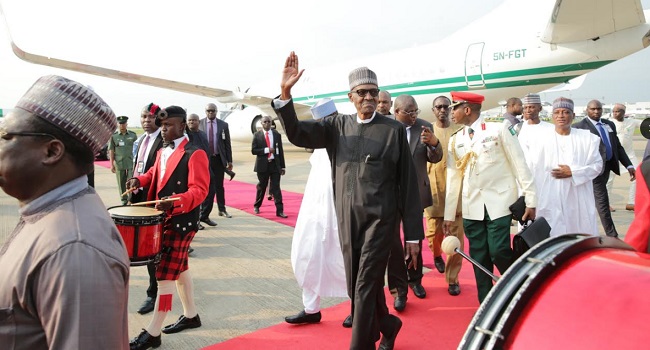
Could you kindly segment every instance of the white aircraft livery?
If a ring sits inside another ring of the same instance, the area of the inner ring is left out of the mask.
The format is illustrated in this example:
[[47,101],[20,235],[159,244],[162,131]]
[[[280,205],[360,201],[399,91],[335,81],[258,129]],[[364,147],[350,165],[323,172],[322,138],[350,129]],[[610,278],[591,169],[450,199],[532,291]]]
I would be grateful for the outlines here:
[[[421,118],[432,120],[430,109],[434,97],[454,91],[472,91],[485,95],[484,109],[495,107],[499,101],[515,96],[520,97],[530,92],[539,92],[583,75],[645,48],[650,44],[650,25],[639,0],[507,0],[485,16],[438,42],[363,58],[325,67],[308,67],[301,79],[292,91],[297,113],[301,119],[311,118],[309,108],[321,98],[333,98],[340,112],[349,113],[355,110],[349,102],[345,82],[348,72],[357,67],[366,66],[377,73],[381,90],[387,90],[395,97],[402,94],[409,94],[415,97],[422,111]],[[70,70],[215,98],[218,102],[235,104],[239,106],[221,115],[229,123],[232,139],[249,139],[259,126],[260,115],[273,115],[269,102],[279,93],[277,80],[255,84],[244,92],[215,88],[131,73],[29,53],[17,46],[12,40],[12,50],[21,59],[32,63]]]

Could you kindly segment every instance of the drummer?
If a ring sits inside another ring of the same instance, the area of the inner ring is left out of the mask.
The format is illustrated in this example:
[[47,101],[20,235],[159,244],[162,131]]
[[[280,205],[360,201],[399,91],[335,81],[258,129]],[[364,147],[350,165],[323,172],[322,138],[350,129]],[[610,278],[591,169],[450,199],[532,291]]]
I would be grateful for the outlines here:
[[96,93],[83,85],[60,76],[43,76],[26,92],[3,122],[0,131],[0,186],[8,195],[17,199],[20,207],[20,221],[0,249],[0,349],[128,349],[128,298],[129,262],[124,243],[99,196],[88,184],[87,176],[93,169],[94,156],[108,141],[117,125],[113,111]]
[[[176,333],[186,329],[201,327],[201,322],[193,298],[193,284],[188,267],[188,248],[197,230],[199,221],[199,206],[207,195],[209,183],[208,157],[204,151],[189,143],[184,133],[186,126],[186,112],[182,107],[171,106],[164,109],[155,121],[156,125],[161,126],[161,133],[164,143],[162,150],[158,152],[155,164],[144,174],[128,180],[127,188],[149,187],[147,198],[151,200],[159,200],[169,198],[179,199],[174,201],[161,201],[156,204],[156,209],[164,211],[169,215],[164,225],[161,260],[156,269],[156,278],[158,282],[158,295],[156,299],[153,318],[147,327],[135,338],[130,343],[131,349],[141,350],[161,346],[161,331],[167,334]],[[183,313],[177,321],[161,329],[167,312],[171,310],[174,281],[183,307]]]

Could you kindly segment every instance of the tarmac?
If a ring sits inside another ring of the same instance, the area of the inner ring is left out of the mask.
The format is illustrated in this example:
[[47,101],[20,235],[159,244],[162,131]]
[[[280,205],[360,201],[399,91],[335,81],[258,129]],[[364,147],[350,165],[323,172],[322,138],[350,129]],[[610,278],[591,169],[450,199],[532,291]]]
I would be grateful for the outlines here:
[[[190,259],[190,270],[194,281],[195,301],[203,324],[200,328],[188,330],[172,335],[163,335],[161,349],[198,349],[283,322],[285,316],[294,314],[302,309],[301,291],[294,278],[290,258],[293,228],[229,207],[230,219],[216,216],[216,205],[211,218],[219,224],[215,227],[208,227],[197,234],[191,246],[195,249]],[[148,277],[145,267],[133,267],[131,271],[129,301],[129,334],[132,339],[149,323],[152,314],[139,315],[136,311],[145,299]],[[285,141],[285,157],[287,172],[281,183],[282,190],[303,193],[310,167],[308,159],[311,154]],[[633,218],[633,212],[624,210],[628,194],[629,176],[624,174],[615,180],[613,196],[610,200],[616,211],[612,213],[618,231],[623,236]],[[254,184],[258,182],[253,169],[255,156],[251,154],[249,142],[233,142],[234,170],[237,174],[234,180]],[[97,190],[107,207],[120,205],[115,175],[108,169],[96,165],[95,181]],[[2,192],[0,196],[0,244],[4,242],[18,221],[17,201]],[[172,311],[167,315],[164,325],[173,323],[183,313],[180,301],[175,294]],[[639,161],[647,141],[640,136],[636,136],[634,145]],[[345,298],[323,298],[322,303],[323,308],[343,302]],[[253,193],[250,200],[252,205],[254,198]],[[226,206],[228,202],[228,195],[226,191]]]

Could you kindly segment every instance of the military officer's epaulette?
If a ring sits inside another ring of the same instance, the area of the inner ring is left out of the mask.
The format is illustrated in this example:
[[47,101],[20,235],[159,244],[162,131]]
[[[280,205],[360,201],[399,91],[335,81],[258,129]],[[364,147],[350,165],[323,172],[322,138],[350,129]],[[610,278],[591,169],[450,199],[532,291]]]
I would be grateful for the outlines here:
[[464,129],[464,127],[460,127],[460,128],[453,132],[450,136],[453,136],[457,133]]

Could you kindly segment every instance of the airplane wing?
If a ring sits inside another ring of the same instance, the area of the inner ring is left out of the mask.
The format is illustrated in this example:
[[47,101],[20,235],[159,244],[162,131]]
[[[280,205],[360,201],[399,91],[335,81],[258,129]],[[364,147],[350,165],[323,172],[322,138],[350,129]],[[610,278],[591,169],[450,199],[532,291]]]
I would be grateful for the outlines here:
[[647,23],[640,0],[556,0],[552,15],[541,40],[547,43],[556,44],[593,39],[642,24]]
[[[275,115],[271,106],[272,97],[265,96],[261,96],[229,90],[215,88],[154,77],[121,71],[87,64],[49,57],[27,52],[18,47],[13,40],[8,24],[1,6],[0,7],[0,14],[5,24],[10,41],[13,53],[19,58],[27,62],[99,76],[136,83],[187,93],[209,97],[213,97],[217,101],[221,103],[239,103],[244,105],[255,106],[270,115]],[[311,119],[310,105],[294,102],[296,113],[300,120]]]
[[[221,103],[238,103],[257,107],[270,115],[274,115],[271,105],[273,98],[228,90],[221,89],[154,77],[132,73],[76,62],[53,58],[26,52],[16,45],[12,39],[11,46],[13,51],[16,56],[25,61],[32,63],[79,72],[136,83],[192,94],[215,98],[215,100]],[[311,119],[310,105],[298,103],[294,103],[297,115],[301,119]]]

